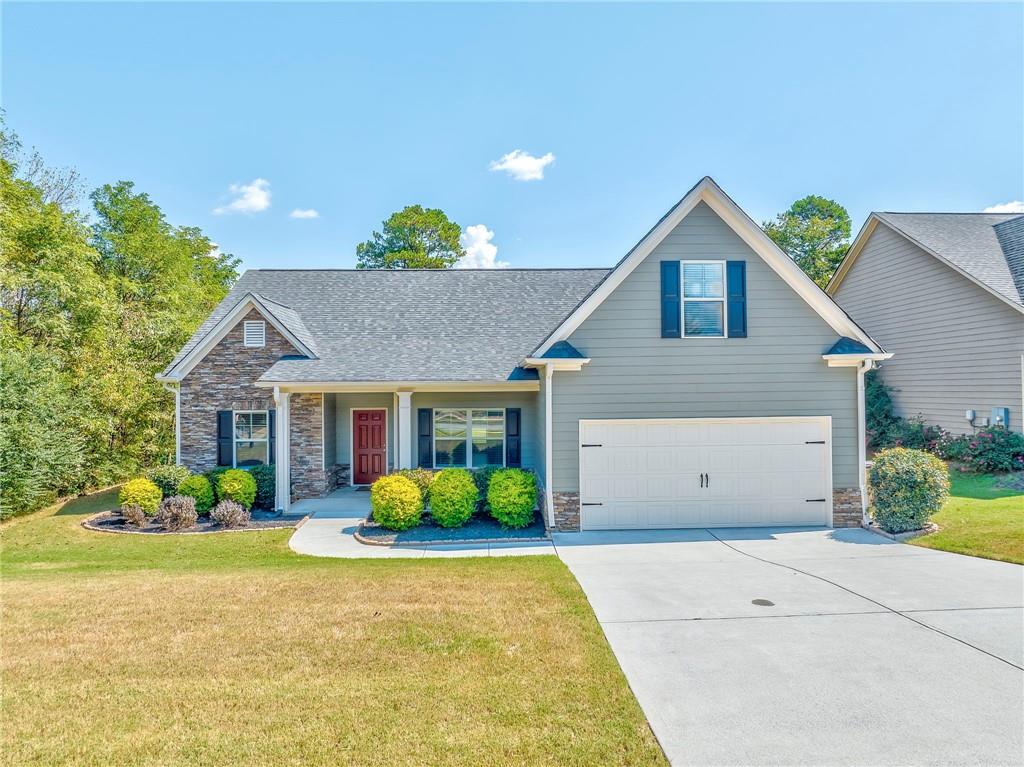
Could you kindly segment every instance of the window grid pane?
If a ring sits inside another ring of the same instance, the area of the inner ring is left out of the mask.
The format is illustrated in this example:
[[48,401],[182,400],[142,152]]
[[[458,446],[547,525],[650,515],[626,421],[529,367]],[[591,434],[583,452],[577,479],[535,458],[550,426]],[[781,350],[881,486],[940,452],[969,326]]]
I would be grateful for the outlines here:
[[700,301],[696,302],[685,302],[684,307],[684,335],[689,336],[724,336],[723,303],[719,301]]
[[472,432],[472,468],[479,468],[487,466],[499,466],[504,464],[504,412],[500,410],[473,410],[471,414]]
[[683,284],[684,298],[722,298],[724,294],[724,278],[722,264],[714,263],[683,263]]

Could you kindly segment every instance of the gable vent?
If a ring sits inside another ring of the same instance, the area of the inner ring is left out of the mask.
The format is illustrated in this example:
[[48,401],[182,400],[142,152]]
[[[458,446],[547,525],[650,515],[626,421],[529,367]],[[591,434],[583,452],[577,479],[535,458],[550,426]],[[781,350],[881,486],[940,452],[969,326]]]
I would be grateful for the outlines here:
[[261,347],[265,346],[265,322],[261,321],[244,321],[244,347]]

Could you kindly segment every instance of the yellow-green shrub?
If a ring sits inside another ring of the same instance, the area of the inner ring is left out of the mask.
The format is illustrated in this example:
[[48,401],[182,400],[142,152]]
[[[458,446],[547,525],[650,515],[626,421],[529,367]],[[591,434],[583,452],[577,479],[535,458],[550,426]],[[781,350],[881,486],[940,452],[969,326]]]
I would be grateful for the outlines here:
[[188,496],[194,499],[197,514],[205,514],[211,509],[214,503],[214,493],[209,479],[203,475],[192,475],[181,482],[178,488],[178,495]]
[[119,494],[119,505],[123,507],[129,505],[139,506],[147,516],[155,516],[162,498],[162,494],[158,486],[150,480],[145,478],[136,478],[125,483]]
[[532,473],[521,469],[509,468],[496,471],[490,479],[487,494],[487,499],[491,515],[505,527],[516,528],[526,527],[533,521],[537,495],[536,477]]
[[463,526],[470,519],[476,508],[478,496],[477,488],[472,476],[466,469],[450,468],[441,471],[435,475],[430,487],[430,507],[431,515],[436,523],[443,527],[451,528]]
[[380,478],[371,485],[370,498],[373,520],[384,527],[393,530],[405,530],[419,525],[422,519],[423,501],[420,491],[412,480],[407,477],[396,474],[392,474]]
[[231,500],[237,502],[247,510],[251,509],[255,499],[257,490],[256,481],[250,472],[240,469],[229,469],[219,476],[217,482],[217,500]]

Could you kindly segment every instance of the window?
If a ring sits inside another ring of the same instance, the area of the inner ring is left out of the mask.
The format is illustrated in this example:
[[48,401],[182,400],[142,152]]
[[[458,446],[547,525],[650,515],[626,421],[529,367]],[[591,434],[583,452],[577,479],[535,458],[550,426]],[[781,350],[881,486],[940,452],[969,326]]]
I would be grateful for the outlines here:
[[265,347],[265,321],[245,321],[243,330],[244,342],[244,347]]
[[685,261],[682,264],[683,337],[725,337],[725,263],[720,261],[709,262]]
[[435,409],[433,413],[434,423],[434,464],[436,468],[455,467],[478,468],[489,466],[503,466],[505,461],[505,411],[501,409]]
[[234,411],[234,466],[239,467],[252,466],[270,463],[268,411]]

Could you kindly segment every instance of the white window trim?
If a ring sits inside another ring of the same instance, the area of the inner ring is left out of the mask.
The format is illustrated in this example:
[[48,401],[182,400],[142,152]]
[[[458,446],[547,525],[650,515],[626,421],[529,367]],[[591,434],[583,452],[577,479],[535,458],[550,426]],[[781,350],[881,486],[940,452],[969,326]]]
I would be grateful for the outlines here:
[[[273,458],[270,454],[270,427],[269,410],[232,410],[232,467],[237,469],[237,442],[241,441],[252,442],[263,442],[267,444],[267,453],[268,459],[264,465],[268,465],[274,463]],[[267,438],[246,438],[240,439],[237,437],[236,424],[236,416],[239,414],[259,414],[261,413],[267,416]]]
[[[432,451],[432,467],[436,470],[448,468],[464,468],[471,471],[475,468],[486,468],[486,467],[472,467],[472,410],[489,410],[502,411],[502,435],[501,468],[505,468],[507,459],[507,409],[503,407],[478,407],[440,407],[431,409]],[[461,466],[438,466],[436,462],[436,414],[437,410],[446,411],[466,411],[466,464]]]
[[[680,260],[679,274],[680,278],[679,292],[680,304],[680,330],[681,338],[698,339],[719,339],[728,338],[728,287],[727,264],[726,260],[700,259]],[[686,264],[713,264],[720,265],[722,269],[723,294],[721,298],[685,298],[685,268]],[[696,303],[720,303],[722,307],[722,323],[723,333],[719,335],[690,335],[686,334],[685,306],[687,302]]]
[[[246,320],[243,324],[243,345],[247,348],[262,348],[266,346],[266,322],[262,320]],[[258,326],[261,340],[261,343],[249,343],[250,326],[255,330]]]

